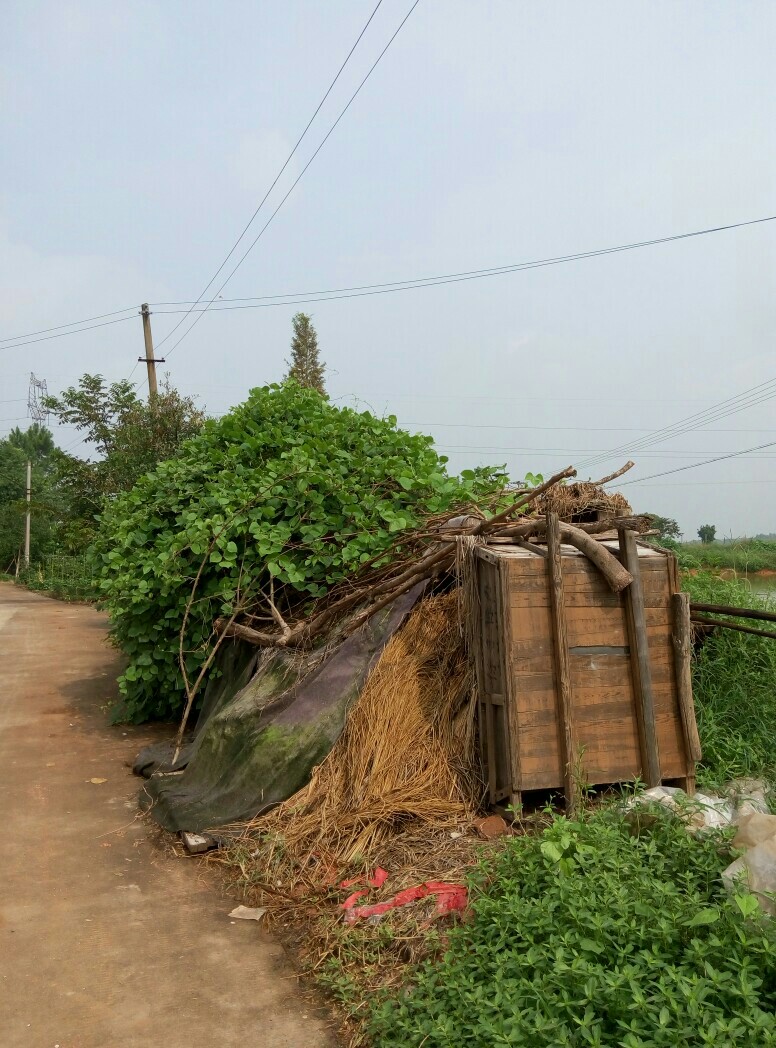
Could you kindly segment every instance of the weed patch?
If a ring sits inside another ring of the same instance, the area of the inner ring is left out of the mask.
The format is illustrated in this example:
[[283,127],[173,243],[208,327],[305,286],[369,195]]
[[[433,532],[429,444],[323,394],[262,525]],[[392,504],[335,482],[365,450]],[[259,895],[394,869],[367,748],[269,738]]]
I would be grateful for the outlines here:
[[426,1048],[513,1046],[621,1046],[625,1048],[659,1048],[776,1044],[776,937],[771,925],[756,914],[750,896],[726,897],[719,874],[728,861],[729,848],[723,836],[690,837],[679,819],[659,816],[650,832],[634,836],[618,812],[607,809],[577,823],[560,818],[540,836],[510,839],[497,859],[483,862],[473,881],[472,921],[451,930],[443,960],[421,964],[409,989],[370,1001],[368,1028],[375,1045],[385,1048],[422,1044]]
[[[719,788],[730,779],[748,776],[776,779],[776,641],[721,629],[706,637],[696,654],[693,667],[693,685],[696,711],[704,758],[698,770],[699,781],[706,787]],[[765,600],[752,592],[746,584],[737,580],[726,581],[706,573],[685,576],[683,586],[697,602],[746,607],[766,607]],[[772,624],[762,623],[762,628],[772,628]]]

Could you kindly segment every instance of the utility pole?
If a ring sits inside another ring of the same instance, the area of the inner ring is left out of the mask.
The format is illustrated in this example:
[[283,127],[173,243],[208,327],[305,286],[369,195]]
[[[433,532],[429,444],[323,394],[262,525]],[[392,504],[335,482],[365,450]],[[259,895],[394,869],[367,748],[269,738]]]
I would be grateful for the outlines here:
[[145,357],[139,357],[137,361],[146,363],[147,368],[149,392],[149,404],[153,404],[157,396],[156,364],[165,362],[163,358],[154,358],[154,351],[150,319],[151,315],[148,304],[144,303],[141,307],[145,348]]
[[27,505],[25,527],[25,538],[24,557],[25,567],[29,569],[30,559],[30,538],[31,516],[30,507],[31,509],[31,462],[28,458],[27,464],[26,477],[26,503]]
[[[28,390],[28,413],[33,422],[47,424],[48,416],[48,410],[45,406],[45,399],[47,395],[46,379],[37,379],[35,375],[31,372]],[[24,559],[25,567],[29,568],[30,560],[31,503],[31,460],[28,458],[26,465],[26,509]],[[17,561],[17,576],[18,574],[18,559]]]

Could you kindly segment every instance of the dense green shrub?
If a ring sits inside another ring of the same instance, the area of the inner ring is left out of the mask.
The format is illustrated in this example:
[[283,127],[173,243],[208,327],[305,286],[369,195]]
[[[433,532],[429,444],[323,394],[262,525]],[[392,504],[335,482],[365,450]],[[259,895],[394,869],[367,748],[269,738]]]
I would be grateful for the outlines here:
[[257,602],[272,580],[283,612],[292,603],[317,597],[395,541],[397,533],[414,526],[429,512],[440,512],[500,488],[504,478],[489,470],[466,471],[461,478],[450,478],[429,437],[398,431],[395,418],[379,419],[366,412],[335,407],[319,394],[292,383],[253,390],[246,402],[218,421],[207,422],[201,434],[185,442],[176,457],[164,462],[106,507],[95,547],[102,597],[111,617],[113,638],[130,659],[120,683],[128,717],[135,720],[175,715],[183,704],[182,683],[178,663],[178,636],[197,571],[206,559],[185,637],[187,673],[192,677],[203,663],[214,618],[232,613],[234,602],[249,593]]
[[776,1043],[776,939],[772,923],[760,917],[752,896],[726,897],[719,874],[730,859],[723,838],[691,838],[678,818],[657,815],[654,827],[635,836],[616,811],[603,811],[584,822],[570,822],[561,817],[541,836],[512,839],[494,862],[483,864],[473,890],[471,921],[452,930],[444,959],[423,965],[409,989],[369,1003],[371,1033],[377,1048],[450,1048],[618,1046],[622,1048],[689,1048],[704,1045],[726,1048],[745,1044],[757,1048]]
[[[696,652],[693,667],[693,690],[704,759],[699,770],[700,781],[709,786],[719,786],[733,778],[744,776],[762,776],[776,781],[776,640],[720,629],[706,637]],[[775,607],[741,581],[719,579],[708,572],[684,576],[683,585],[695,602],[750,608]],[[737,620],[742,624],[773,631],[773,623]]]

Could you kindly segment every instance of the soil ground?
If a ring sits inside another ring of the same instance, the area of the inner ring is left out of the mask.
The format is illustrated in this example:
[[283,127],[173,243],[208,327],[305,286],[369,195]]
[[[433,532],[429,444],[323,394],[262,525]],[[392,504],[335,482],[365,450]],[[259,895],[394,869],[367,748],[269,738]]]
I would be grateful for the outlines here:
[[4,803],[0,836],[0,1027],[2,1048],[231,1048],[316,1048],[335,1044],[325,1017],[301,992],[282,947],[253,921],[230,921],[227,915],[234,904],[217,892],[195,859],[177,859],[159,844],[159,833],[136,816],[139,783],[128,767],[140,746],[160,736],[160,728],[109,727],[105,708],[114,696],[120,658],[105,642],[106,618],[89,607],[64,604],[2,582],[0,586],[0,794]]

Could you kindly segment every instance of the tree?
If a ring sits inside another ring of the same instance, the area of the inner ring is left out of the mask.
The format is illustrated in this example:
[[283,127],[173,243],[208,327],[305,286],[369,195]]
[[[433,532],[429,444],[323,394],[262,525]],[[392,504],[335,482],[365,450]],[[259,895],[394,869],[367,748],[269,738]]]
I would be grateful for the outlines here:
[[668,539],[679,540],[682,534],[677,521],[671,518],[664,517],[656,514],[648,513],[646,515],[649,521],[650,529],[658,532],[656,538],[663,540]]
[[76,387],[69,387],[58,397],[47,397],[45,405],[62,423],[71,424],[84,433],[84,443],[92,445],[98,456],[95,462],[62,452],[57,453],[59,471],[69,502],[73,527],[82,534],[76,545],[88,544],[104,501],[132,488],[139,478],[176,453],[182,442],[200,431],[205,421],[204,414],[189,397],[183,397],[164,380],[152,406],[138,398],[131,383],[127,379],[108,385],[102,376],[84,374]]
[[59,533],[65,513],[65,504],[56,465],[56,451],[51,436],[45,428],[34,423],[25,433],[16,427],[6,439],[0,440],[0,571],[11,571],[23,549],[26,511],[26,482],[27,460],[31,461],[31,559],[36,560],[59,548]]
[[54,453],[55,445],[50,431],[39,423],[35,422],[24,432],[18,427],[14,427],[8,435],[7,440],[10,445],[22,451],[27,458],[34,462],[39,462]]
[[317,335],[309,315],[299,312],[292,319],[294,333],[291,345],[291,360],[286,362],[290,367],[285,379],[293,379],[301,386],[313,389],[326,396],[324,381],[325,366],[319,357]]
[[715,525],[707,524],[699,527],[697,534],[703,544],[710,544],[714,542],[716,534],[716,529]]

